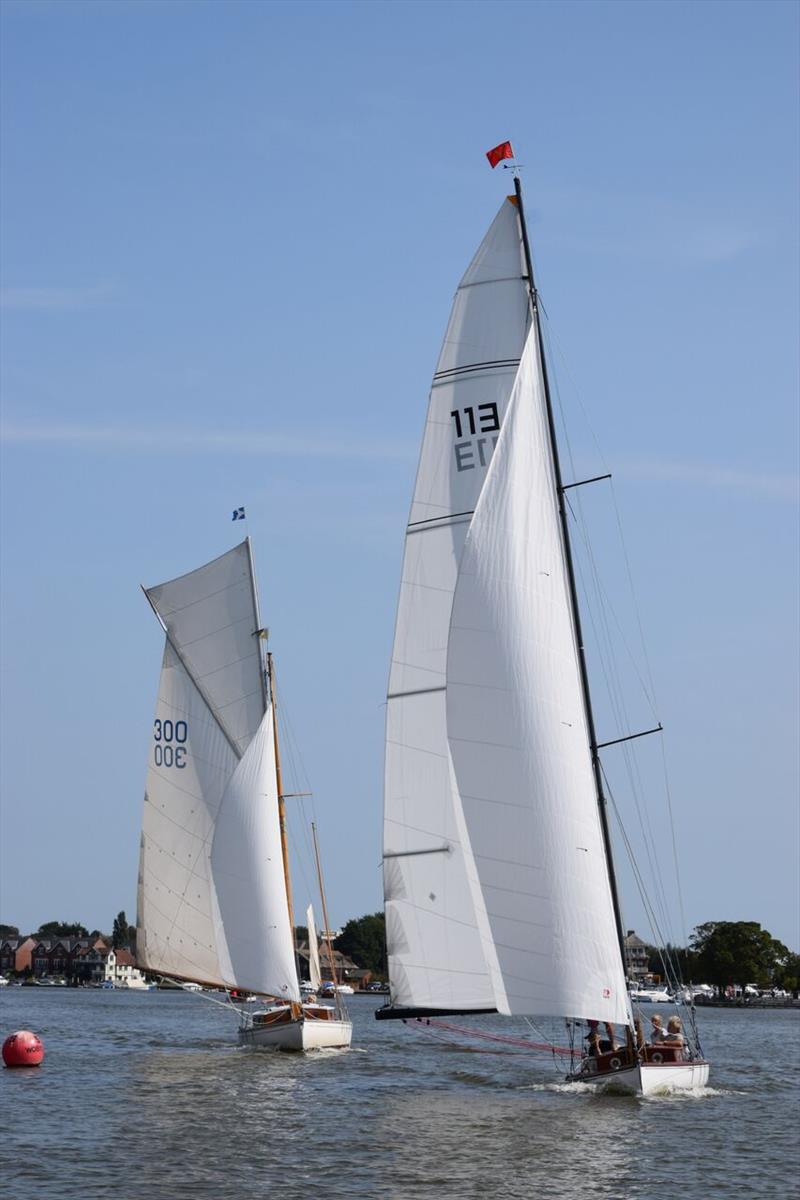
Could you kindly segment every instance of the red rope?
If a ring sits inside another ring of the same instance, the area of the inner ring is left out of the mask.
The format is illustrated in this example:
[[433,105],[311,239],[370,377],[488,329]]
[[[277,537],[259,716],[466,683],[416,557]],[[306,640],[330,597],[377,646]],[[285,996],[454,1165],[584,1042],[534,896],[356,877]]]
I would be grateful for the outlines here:
[[431,1027],[482,1039],[515,1046],[527,1049],[569,1056],[574,1052],[569,1049],[546,1043],[534,1043],[527,1039],[516,1038],[509,1035],[494,1034],[472,1028],[459,1026],[427,1018],[414,1018],[410,1023],[417,1026]]

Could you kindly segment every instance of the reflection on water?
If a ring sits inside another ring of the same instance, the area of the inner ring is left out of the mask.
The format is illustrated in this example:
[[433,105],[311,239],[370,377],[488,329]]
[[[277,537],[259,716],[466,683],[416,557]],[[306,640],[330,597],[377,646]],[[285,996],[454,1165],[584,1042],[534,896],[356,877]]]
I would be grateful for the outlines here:
[[[43,1037],[48,1055],[41,1071],[0,1071],[1,1104],[7,1127],[3,1145],[14,1176],[3,1175],[6,1200],[181,1200],[189,1195],[216,1200],[338,1200],[345,1197],[424,1200],[506,1197],[569,1200],[591,1196],[616,1200],[698,1200],[791,1195],[799,1012],[709,1012],[703,1015],[704,1040],[714,1064],[711,1085],[698,1093],[640,1099],[599,1095],[564,1081],[564,1072],[545,1056],[440,1042],[396,1023],[374,1023],[372,998],[353,997],[354,1050],[302,1056],[239,1049],[231,1014],[183,993],[74,992],[52,989],[4,989],[0,996],[3,1031],[31,1027]],[[480,1027],[510,1031],[499,1018],[480,1018]],[[544,1023],[543,1035],[557,1040],[560,1027]]]

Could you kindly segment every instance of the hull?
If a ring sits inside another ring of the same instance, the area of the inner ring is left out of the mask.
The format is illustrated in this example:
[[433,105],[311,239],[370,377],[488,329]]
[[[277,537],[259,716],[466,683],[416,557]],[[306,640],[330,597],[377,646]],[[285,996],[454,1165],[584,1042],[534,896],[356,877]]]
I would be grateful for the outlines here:
[[695,1090],[706,1086],[709,1078],[709,1063],[702,1061],[677,1063],[641,1064],[615,1071],[599,1072],[580,1072],[567,1077],[568,1081],[585,1084],[595,1090],[616,1094],[648,1095],[667,1092]]
[[321,1049],[350,1048],[352,1033],[352,1024],[349,1020],[332,1018],[332,1010],[316,1007],[304,1006],[301,1015],[294,1017],[288,1008],[274,1009],[261,1013],[255,1013],[240,1026],[239,1039],[242,1045],[252,1048],[302,1052]]

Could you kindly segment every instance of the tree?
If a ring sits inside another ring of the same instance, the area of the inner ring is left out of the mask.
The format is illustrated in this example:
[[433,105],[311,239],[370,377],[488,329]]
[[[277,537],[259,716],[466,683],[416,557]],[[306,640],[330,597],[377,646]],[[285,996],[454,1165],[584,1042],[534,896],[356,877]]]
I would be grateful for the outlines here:
[[666,947],[662,949],[651,945],[646,946],[648,957],[648,972],[668,981],[672,981],[672,976],[676,976],[676,982],[686,982],[697,979],[696,966],[697,956],[691,949],[667,943]]
[[81,924],[55,921],[51,921],[40,925],[34,936],[49,937],[84,937],[88,936],[88,930]]
[[117,916],[114,920],[112,934],[112,945],[115,949],[120,948],[133,948],[135,944],[135,937],[136,931],[135,926],[129,926],[124,910],[119,912]]
[[710,922],[696,927],[690,939],[697,956],[696,965],[698,977],[722,990],[737,984],[743,991],[746,984],[756,984],[763,987],[770,985],[781,966],[790,956],[789,950],[755,922]]
[[16,926],[5,924],[0,924],[0,939],[13,938],[19,937],[19,930]]
[[351,958],[358,966],[385,977],[387,973],[385,922],[383,911],[348,921],[340,935],[334,942],[334,948]]
[[795,994],[800,990],[800,955],[789,952],[784,961],[779,964],[774,973],[773,980],[775,986]]

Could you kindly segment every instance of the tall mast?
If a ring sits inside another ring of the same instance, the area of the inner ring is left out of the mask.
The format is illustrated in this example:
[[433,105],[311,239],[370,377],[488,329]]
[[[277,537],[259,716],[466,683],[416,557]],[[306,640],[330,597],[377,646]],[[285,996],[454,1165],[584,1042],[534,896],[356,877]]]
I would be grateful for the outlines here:
[[540,312],[524,210],[521,182],[518,175],[513,179],[519,216],[533,319],[536,327],[547,415],[549,439],[556,483],[558,509],[562,532],[571,606],[580,670],[581,682],[589,739],[592,766],[616,924],[623,971],[627,977],[624,934],[608,824],[607,801],[604,792],[600,759],[592,707],[569,530],[568,518],[561,472],[555,424],[542,338]]
[[285,804],[282,783],[277,721],[276,690],[274,669],[272,652],[267,652],[267,672],[269,684],[269,689],[273,710],[273,734],[278,800],[278,809],[281,845],[290,928],[294,940],[294,925],[292,895],[289,867]]
[[337,1009],[341,1008],[341,997],[338,991],[338,978],[334,959],[334,955],[330,932],[330,926],[327,907],[316,828],[315,822],[311,822],[311,826],[322,909],[324,925],[324,939],[327,949],[330,968],[335,991],[335,996]]

